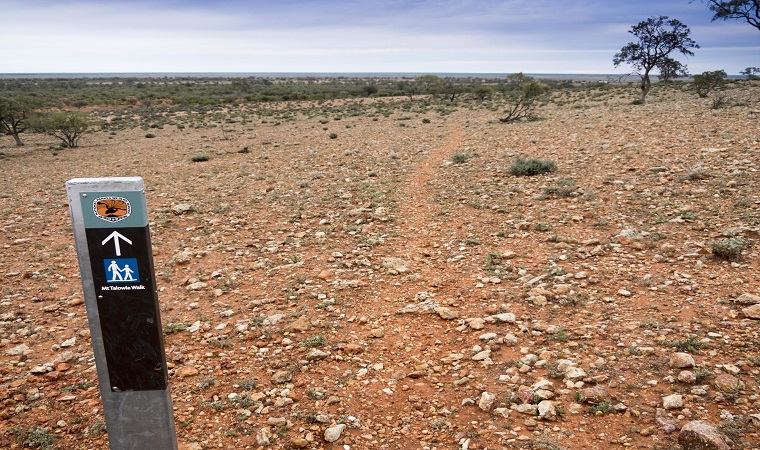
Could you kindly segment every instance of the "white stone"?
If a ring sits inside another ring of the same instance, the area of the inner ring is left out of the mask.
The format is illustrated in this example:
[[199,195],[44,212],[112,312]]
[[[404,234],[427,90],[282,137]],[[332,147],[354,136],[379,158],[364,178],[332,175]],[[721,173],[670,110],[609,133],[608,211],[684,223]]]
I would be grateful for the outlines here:
[[488,392],[484,391],[481,395],[478,405],[479,408],[484,411],[490,411],[493,409],[494,403],[496,399],[496,395]]
[[682,395],[678,394],[673,394],[663,398],[663,408],[667,410],[668,409],[675,409],[682,408],[684,404]]
[[331,443],[337,441],[340,437],[346,426],[345,424],[339,424],[334,426],[327,428],[324,433],[324,440]]

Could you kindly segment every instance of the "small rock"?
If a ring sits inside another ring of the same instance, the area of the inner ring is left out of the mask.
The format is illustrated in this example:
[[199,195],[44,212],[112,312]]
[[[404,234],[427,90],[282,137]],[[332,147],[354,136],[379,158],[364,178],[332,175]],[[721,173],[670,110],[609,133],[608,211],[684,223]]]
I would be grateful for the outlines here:
[[497,338],[497,334],[493,332],[488,332],[490,333],[485,333],[479,336],[479,339],[485,341],[489,341],[493,340]]
[[741,310],[744,316],[751,319],[760,320],[760,304],[754,304],[754,305],[744,308]]
[[23,344],[23,343],[11,348],[6,351],[6,354],[10,356],[14,356],[23,355],[27,353],[30,348],[25,344]]
[[491,351],[490,349],[486,349],[475,354],[472,358],[472,360],[477,361],[481,361],[485,360],[490,357]]
[[271,381],[274,384],[282,384],[287,383],[287,382],[292,380],[292,375],[289,371],[283,370],[281,370],[277,372],[272,376]]
[[288,325],[288,329],[292,331],[300,332],[304,332],[308,331],[311,325],[309,319],[305,316],[300,316],[297,318]]
[[189,284],[186,289],[189,291],[195,291],[203,289],[209,286],[208,285],[208,284],[204,282],[199,281]]
[[268,428],[262,428],[255,433],[255,438],[257,445],[262,446],[269,446],[271,443],[271,436]]
[[662,432],[666,434],[670,434],[674,432],[679,429],[679,423],[678,419],[673,418],[669,417],[657,417],[656,422]]
[[483,411],[487,412],[492,410],[494,406],[494,403],[496,399],[496,395],[488,392],[484,391],[481,395],[480,399],[478,403],[478,407]]
[[370,337],[375,338],[381,338],[385,336],[384,329],[382,328],[375,328],[370,331]]
[[178,204],[173,207],[172,210],[175,215],[181,215],[189,212],[194,211],[194,206],[191,204]]
[[538,416],[545,420],[553,420],[557,416],[555,405],[549,400],[543,400],[537,405],[538,411]]
[[591,404],[598,404],[607,401],[611,400],[611,394],[605,387],[598,385],[586,388],[583,388],[580,392],[580,396],[585,399],[585,401]]
[[514,313],[508,312],[509,313],[504,313],[498,314],[494,316],[497,320],[503,323],[508,323],[512,324],[516,322],[516,317]]
[[173,256],[168,265],[186,265],[192,260],[193,256],[192,252],[187,250],[183,250]]
[[687,353],[677,352],[672,355],[669,362],[670,367],[683,369],[684,368],[690,368],[695,366],[695,362],[693,356]]
[[456,311],[449,309],[451,308],[440,306],[442,307],[435,308],[435,312],[438,314],[441,319],[448,320],[453,320],[459,318],[459,313]]
[[310,442],[303,438],[292,438],[289,443],[290,443],[290,447],[297,449],[303,449],[308,447]]
[[476,330],[480,330],[484,328],[485,324],[485,320],[482,318],[467,318],[469,319],[465,319],[465,322],[471,329]]
[[747,293],[743,293],[733,301],[736,303],[744,305],[751,305],[760,304],[760,296]]
[[732,375],[725,373],[721,373],[715,377],[712,383],[714,387],[722,392],[734,392],[742,388],[742,384],[740,380],[736,377]]
[[667,410],[671,409],[675,409],[682,408],[684,404],[683,401],[683,397],[679,394],[673,394],[663,398],[663,408]]
[[537,415],[538,413],[538,406],[536,405],[524,403],[519,405],[515,408],[519,413],[531,415]]
[[678,443],[682,446],[683,450],[730,450],[721,433],[716,428],[707,422],[703,421],[691,421],[684,425],[681,430],[678,437]]
[[319,360],[327,358],[329,354],[325,352],[318,349],[313,349],[306,357],[307,361],[312,361]]
[[190,366],[184,366],[175,370],[175,375],[181,378],[183,378],[198,375],[199,371],[196,367]]
[[573,380],[580,379],[586,377],[586,373],[582,368],[576,367],[572,367],[566,372],[565,373],[565,379],[569,380]]
[[382,265],[384,268],[388,269],[389,273],[394,274],[400,274],[405,273],[409,271],[409,263],[403,259],[391,257],[383,258]]
[[324,440],[331,443],[337,441],[340,437],[346,426],[345,424],[339,424],[334,426],[327,428],[324,433]]
[[53,367],[52,367],[48,365],[39,365],[32,368],[30,372],[33,374],[45,374],[45,373],[53,371]]
[[693,371],[685,370],[678,373],[678,381],[683,383],[690,384],[694,383],[696,380],[696,376]]

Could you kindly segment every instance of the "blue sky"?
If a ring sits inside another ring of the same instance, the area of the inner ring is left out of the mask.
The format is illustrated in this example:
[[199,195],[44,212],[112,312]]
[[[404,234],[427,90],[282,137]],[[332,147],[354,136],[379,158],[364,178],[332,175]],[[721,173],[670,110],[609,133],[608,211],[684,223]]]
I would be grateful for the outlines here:
[[323,1],[289,0],[0,0],[5,48],[0,63],[0,73],[227,72],[370,72],[459,73],[626,73],[627,67],[613,68],[612,56],[634,37],[628,33],[632,25],[651,16],[664,15],[683,21],[692,31],[692,38],[701,46],[692,57],[677,57],[693,73],[722,69],[732,75],[749,66],[760,66],[760,31],[740,20],[710,22],[712,15],[701,1],[677,0],[600,1],[590,0],[329,0]]

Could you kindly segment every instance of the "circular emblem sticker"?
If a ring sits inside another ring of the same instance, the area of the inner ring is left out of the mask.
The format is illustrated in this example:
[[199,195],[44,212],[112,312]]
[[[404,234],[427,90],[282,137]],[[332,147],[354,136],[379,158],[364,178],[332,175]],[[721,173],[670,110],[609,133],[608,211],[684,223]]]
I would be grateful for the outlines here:
[[117,222],[130,216],[131,212],[131,203],[125,198],[112,196],[110,197],[102,197],[98,198],[93,201],[93,211],[96,217],[103,220],[111,222]]

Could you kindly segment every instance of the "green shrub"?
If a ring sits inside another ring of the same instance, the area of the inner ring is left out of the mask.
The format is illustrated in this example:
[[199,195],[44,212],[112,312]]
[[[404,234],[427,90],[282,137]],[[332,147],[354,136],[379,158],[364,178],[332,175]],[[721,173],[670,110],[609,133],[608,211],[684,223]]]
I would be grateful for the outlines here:
[[337,133],[333,132],[329,134],[329,138],[332,139],[336,139],[338,137]]
[[36,425],[27,430],[24,430],[18,426],[10,428],[8,431],[16,435],[18,442],[26,446],[33,448],[49,449],[57,438],[46,428]]
[[549,173],[556,171],[556,164],[550,160],[536,159],[534,158],[528,159],[521,157],[517,157],[513,162],[509,168],[509,173],[515,176],[531,176]]
[[740,260],[742,251],[750,247],[750,242],[744,238],[738,237],[733,237],[729,238],[719,239],[711,242],[712,253],[719,258],[734,262]]
[[208,155],[202,154],[197,154],[199,155],[194,155],[191,159],[192,162],[204,162],[209,160],[210,159]]
[[155,134],[149,133],[145,135],[145,138],[154,138],[156,137]]
[[699,97],[704,98],[712,91],[723,85],[727,76],[726,72],[723,70],[719,70],[715,71],[709,71],[693,76],[693,81],[692,85]]
[[303,347],[324,347],[327,343],[327,339],[322,335],[314,335],[302,341],[300,345]]
[[452,156],[452,162],[456,164],[461,164],[467,161],[468,158],[467,155],[461,153],[457,153]]

